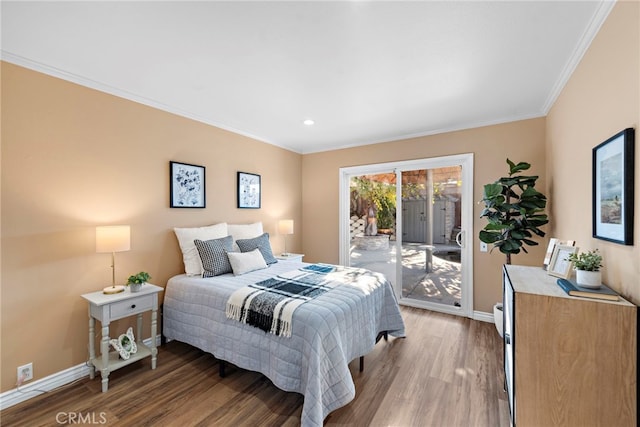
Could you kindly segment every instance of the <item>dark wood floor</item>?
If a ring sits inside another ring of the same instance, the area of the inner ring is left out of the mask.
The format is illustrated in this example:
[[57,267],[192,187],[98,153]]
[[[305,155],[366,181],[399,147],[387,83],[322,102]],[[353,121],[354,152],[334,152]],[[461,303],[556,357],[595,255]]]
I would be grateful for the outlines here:
[[[325,420],[325,425],[390,426],[508,426],[508,408],[503,388],[501,342],[493,324],[412,308],[401,307],[406,324],[407,338],[379,342],[374,351],[365,358],[365,370],[360,374],[357,360],[350,364],[356,388],[356,397],[350,404],[331,413]],[[80,417],[87,424],[141,426],[242,426],[246,425],[293,426],[299,425],[303,399],[301,395],[281,391],[262,375],[228,366],[227,377],[221,379],[218,374],[218,362],[210,355],[182,343],[172,342],[160,347],[158,368],[152,372],[148,358],[110,374],[109,392],[101,394],[99,374],[95,380],[85,379],[11,407],[0,413],[1,426],[30,426],[77,425]]]

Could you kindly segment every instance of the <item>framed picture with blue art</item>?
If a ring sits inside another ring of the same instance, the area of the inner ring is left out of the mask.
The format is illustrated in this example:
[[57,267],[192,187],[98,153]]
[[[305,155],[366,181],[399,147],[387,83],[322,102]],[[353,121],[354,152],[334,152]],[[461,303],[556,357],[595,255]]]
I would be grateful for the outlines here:
[[237,207],[240,208],[259,209],[261,206],[261,176],[255,174],[243,172],[237,172]]
[[592,219],[593,237],[624,245],[633,245],[634,199],[634,128],[628,128],[613,136],[592,149],[592,168],[593,172],[592,191]]
[[201,166],[170,161],[170,208],[206,208],[205,178],[205,167]]

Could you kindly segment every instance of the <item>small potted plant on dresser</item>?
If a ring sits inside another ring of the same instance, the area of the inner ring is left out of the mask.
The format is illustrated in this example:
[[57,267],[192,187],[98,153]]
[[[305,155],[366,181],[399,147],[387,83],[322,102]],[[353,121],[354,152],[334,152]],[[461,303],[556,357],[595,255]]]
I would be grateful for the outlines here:
[[145,283],[152,277],[146,272],[140,272],[130,276],[127,281],[127,286],[131,286],[130,287],[131,292],[138,292],[144,283]]
[[576,271],[576,281],[578,285],[587,288],[598,288],[602,285],[601,269],[603,257],[599,253],[597,248],[595,250],[578,253],[573,253],[569,255],[568,260],[572,262]]

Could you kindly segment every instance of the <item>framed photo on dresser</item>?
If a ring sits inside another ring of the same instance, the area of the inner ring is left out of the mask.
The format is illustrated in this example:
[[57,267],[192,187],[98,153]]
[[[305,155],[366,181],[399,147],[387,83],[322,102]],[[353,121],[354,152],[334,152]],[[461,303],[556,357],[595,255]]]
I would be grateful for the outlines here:
[[574,246],[562,245],[556,245],[554,249],[548,269],[548,274],[554,276],[566,279],[570,278],[572,271],[572,262],[568,259],[570,255],[577,252],[578,248]]

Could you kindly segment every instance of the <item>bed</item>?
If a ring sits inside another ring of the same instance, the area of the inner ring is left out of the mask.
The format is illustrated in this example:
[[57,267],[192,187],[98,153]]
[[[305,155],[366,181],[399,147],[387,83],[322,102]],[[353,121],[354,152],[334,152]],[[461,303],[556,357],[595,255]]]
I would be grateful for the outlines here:
[[243,287],[307,268],[312,264],[293,261],[279,261],[271,264],[267,267],[240,275],[226,274],[205,278],[183,274],[172,277],[166,287],[163,312],[163,334],[168,339],[187,343],[241,368],[262,373],[282,390],[302,394],[304,398],[301,420],[301,426],[320,426],[330,412],[349,403],[355,397],[355,387],[347,363],[371,352],[380,333],[385,332],[395,337],[404,337],[404,324],[392,287],[383,275],[366,270],[322,265],[330,271],[332,284],[339,279],[346,279],[345,283],[334,287],[300,306],[293,313],[289,337],[266,332],[254,326],[227,318],[227,304],[232,294]]

